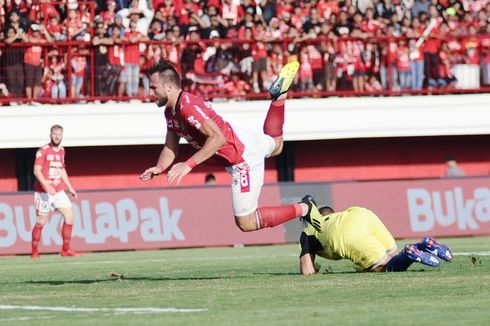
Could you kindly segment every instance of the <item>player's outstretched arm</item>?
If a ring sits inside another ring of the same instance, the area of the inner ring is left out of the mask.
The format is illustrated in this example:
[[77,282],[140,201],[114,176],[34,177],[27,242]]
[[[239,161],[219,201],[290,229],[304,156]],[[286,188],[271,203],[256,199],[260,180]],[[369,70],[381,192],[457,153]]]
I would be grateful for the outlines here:
[[300,237],[300,245],[301,249],[300,258],[300,272],[304,275],[309,275],[317,273],[314,264],[315,258],[315,248],[314,250],[315,245],[311,242],[310,236],[309,236],[303,231]]
[[167,130],[166,140],[165,145],[160,155],[156,166],[149,168],[143,172],[140,176],[141,181],[146,181],[150,180],[164,172],[173,162],[178,154],[180,137],[173,131]]
[[316,273],[316,272],[314,264],[314,258],[315,256],[311,254],[306,254],[300,257],[300,272],[304,275],[311,275]]
[[205,161],[211,157],[226,143],[226,139],[222,132],[214,121],[208,118],[201,126],[198,130],[204,134],[207,138],[202,148],[193,155],[187,162],[177,163],[171,169],[168,174],[168,182],[178,184],[184,176],[188,174],[195,166]]

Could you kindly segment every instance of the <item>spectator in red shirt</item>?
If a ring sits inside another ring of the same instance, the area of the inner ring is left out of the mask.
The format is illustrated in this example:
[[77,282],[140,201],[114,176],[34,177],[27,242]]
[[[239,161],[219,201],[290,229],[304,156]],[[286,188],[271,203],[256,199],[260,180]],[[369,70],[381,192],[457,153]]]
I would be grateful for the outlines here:
[[113,0],[108,0],[107,3],[107,10],[100,13],[100,16],[103,22],[108,26],[113,24],[116,14],[117,3]]
[[417,39],[423,34],[423,29],[418,18],[414,18],[410,28],[407,32],[407,37],[411,38],[409,42],[410,56],[411,71],[412,83],[412,90],[421,90],[423,86],[424,76],[424,60],[423,49],[421,46],[417,46]]
[[71,86],[71,96],[78,98],[82,97],[82,89],[85,75],[87,66],[87,60],[86,55],[90,52],[85,48],[82,47],[78,48],[74,48],[73,55],[71,60],[72,72],[71,77],[72,75]]
[[299,77],[300,91],[308,92],[313,90],[313,73],[312,66],[310,62],[309,53],[308,49],[306,46],[301,49],[300,56],[300,64]]
[[162,16],[162,18],[167,19],[168,17],[172,17],[176,15],[176,10],[172,0],[165,0],[156,8],[157,12],[160,12]]
[[[388,41],[380,46],[382,47],[381,52],[382,54],[380,66],[380,78],[384,89],[392,89],[399,90],[398,77],[398,73],[396,65],[397,51],[398,46],[397,42],[392,39],[394,30],[394,28],[392,25],[388,25],[386,33],[388,37]],[[391,71],[391,77],[390,74],[390,69]]]
[[141,41],[147,41],[150,39],[136,30],[137,28],[137,24],[135,21],[131,21],[129,27],[129,32],[125,36],[123,40],[130,43],[125,45],[124,52],[125,63],[124,68],[124,72],[126,75],[127,84],[126,85],[126,94],[131,97],[137,95],[138,91],[139,80],[140,66],[140,52],[139,47]]
[[[6,69],[7,86],[11,94],[15,97],[23,97],[25,88],[24,85],[25,82],[24,77],[24,47],[20,47],[8,46],[13,43],[22,43],[28,41],[28,36],[20,27],[17,29],[13,26],[8,26],[6,29],[5,42],[7,45],[3,51],[2,56],[2,63]],[[10,15],[20,17],[15,12]]]
[[[255,26],[254,37],[257,42],[252,45],[253,69],[253,88],[254,92],[259,93],[262,88],[263,82],[267,80],[267,63],[268,55],[266,47],[266,42],[272,41],[272,39],[265,26],[259,21],[257,21]],[[259,77],[261,82],[259,85]]]
[[50,77],[53,83],[51,97],[55,99],[58,98],[66,98],[66,85],[64,81],[64,77],[65,63],[63,60],[59,59],[57,55],[53,55],[50,60],[49,68],[53,73],[51,77]]
[[108,93],[111,95],[117,95],[121,98],[123,96],[125,87],[125,83],[121,73],[123,68],[124,62],[124,53],[122,45],[121,46],[122,41],[121,30],[116,24],[112,28],[112,32],[110,36],[110,44],[108,47],[109,75],[107,82],[108,84]]
[[366,34],[366,36],[372,37],[376,35],[377,35],[378,28],[379,29],[383,26],[379,21],[374,18],[374,10],[370,7],[366,9],[366,11],[365,16],[362,21],[360,27],[362,32]]
[[456,79],[452,72],[452,67],[453,59],[449,48],[447,43],[445,42],[441,44],[441,48],[439,54],[440,65],[439,66],[439,73],[438,86],[443,87],[453,88],[457,80]]
[[66,41],[67,37],[66,36],[66,29],[61,23],[60,25],[60,20],[58,16],[54,16],[50,17],[49,22],[46,28],[48,32],[55,41]]
[[201,17],[202,13],[202,9],[200,4],[196,3],[191,0],[182,0],[179,5],[176,5],[176,9],[175,14],[179,20],[179,24],[185,34],[190,24],[190,18],[194,13]]
[[[24,58],[24,62],[26,94],[27,98],[30,99],[39,97],[42,87],[42,77],[43,73],[41,56],[43,50],[42,46],[34,45],[26,49]],[[43,25],[32,24],[31,29],[32,33],[28,40],[30,43],[37,44],[44,43],[47,41],[52,41],[52,38]]]
[[51,97],[55,98],[52,95],[52,90],[54,85],[54,81],[52,79],[53,74],[53,70],[49,68],[46,68],[46,71],[42,78],[42,97],[47,98],[51,98]]
[[317,8],[319,13],[321,17],[328,20],[331,16],[333,14],[338,14],[339,12],[339,7],[338,0],[320,0],[317,5]]
[[400,39],[398,43],[399,45],[397,51],[396,64],[399,75],[399,79],[400,85],[401,90],[407,90],[411,89],[411,76],[410,55],[410,51],[404,39]]
[[[430,88],[437,85],[437,81],[439,78],[439,60],[438,55],[440,43],[440,29],[436,26],[431,29],[425,41],[424,48],[424,57],[425,77]],[[427,31],[430,29],[430,23],[427,19],[425,27]],[[431,6],[431,11],[435,10],[435,6]]]
[[237,99],[239,99],[243,96],[248,94],[250,90],[250,86],[248,83],[241,79],[240,74],[236,72],[232,72],[230,76],[231,80],[224,84],[223,88],[227,94]]
[[[332,92],[336,90],[337,78],[335,63],[336,51],[336,42],[329,38],[327,42],[322,43],[323,57],[325,76],[325,90]],[[329,32],[332,34],[334,32]]]
[[468,27],[468,36],[462,43],[462,48],[464,51],[464,59],[465,63],[470,64],[480,64],[480,49],[479,42],[480,44],[479,38],[475,35],[477,35],[477,27],[473,24]]
[[154,40],[163,40],[166,38],[166,34],[163,29],[163,25],[161,21],[157,20],[154,20],[150,26],[149,32],[148,35],[149,39]]
[[243,18],[244,14],[243,7],[242,9],[241,5],[232,0],[223,0],[223,4],[221,9],[222,17],[222,18],[227,19],[232,19],[232,23],[233,25],[237,25],[239,21]]
[[65,22],[67,29],[68,40],[72,40],[83,39],[83,35],[85,31],[84,27],[82,23],[81,18],[77,10],[75,9],[70,9],[68,12],[68,17]]
[[[489,23],[486,27],[486,32],[482,39],[481,40],[481,61],[482,77],[483,85],[488,86],[490,85],[490,25]],[[490,9],[490,5],[486,7]]]

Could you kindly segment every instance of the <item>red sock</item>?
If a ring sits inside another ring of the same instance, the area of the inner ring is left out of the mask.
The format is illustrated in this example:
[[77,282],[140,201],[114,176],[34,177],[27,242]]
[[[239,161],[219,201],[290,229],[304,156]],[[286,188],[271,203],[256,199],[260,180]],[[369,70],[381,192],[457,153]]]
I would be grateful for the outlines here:
[[264,124],[263,129],[264,133],[274,138],[282,137],[283,133],[284,118],[285,112],[284,113],[285,100],[275,100],[277,101],[272,101],[267,114]]
[[62,229],[62,233],[63,243],[62,250],[64,251],[68,251],[70,248],[70,243],[72,231],[72,225],[65,222],[64,223]]
[[272,227],[286,222],[298,217],[302,216],[302,208],[300,204],[293,204],[295,205],[290,205],[270,207],[262,207],[257,209],[256,213],[256,217],[257,229]]
[[41,237],[43,226],[42,224],[36,223],[32,231],[32,253],[38,253],[38,245],[41,238]]

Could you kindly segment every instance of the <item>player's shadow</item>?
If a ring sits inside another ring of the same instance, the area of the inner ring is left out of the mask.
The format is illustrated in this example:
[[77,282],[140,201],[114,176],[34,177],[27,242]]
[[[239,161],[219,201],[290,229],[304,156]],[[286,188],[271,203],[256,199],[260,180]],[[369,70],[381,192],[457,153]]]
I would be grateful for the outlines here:
[[262,275],[279,276],[287,276],[302,275],[298,272],[254,272],[253,275]]
[[[301,273],[297,272],[256,272],[252,274],[255,275],[261,275],[282,276],[286,276],[301,275]],[[353,271],[338,271],[322,272],[318,273],[318,275],[341,274],[365,274],[365,273],[352,270]],[[427,270],[423,269],[413,269],[402,272],[403,273],[414,273],[427,272]],[[379,273],[375,273],[373,274],[384,275],[388,275],[393,273],[381,272]]]
[[119,275],[121,276],[96,279],[72,280],[34,280],[22,282],[22,283],[31,284],[52,285],[54,286],[70,284],[94,284],[99,283],[121,281],[121,282],[130,281],[171,281],[190,281],[194,280],[198,281],[207,280],[217,280],[235,278],[242,278],[242,276],[211,276],[207,277],[203,276],[195,277],[147,277],[129,276]]
[[[303,275],[299,272],[255,272],[257,273],[253,273],[253,275],[262,275],[281,276],[296,276]],[[353,271],[338,271],[338,272],[318,273],[319,274],[348,274],[357,273],[359,272]]]

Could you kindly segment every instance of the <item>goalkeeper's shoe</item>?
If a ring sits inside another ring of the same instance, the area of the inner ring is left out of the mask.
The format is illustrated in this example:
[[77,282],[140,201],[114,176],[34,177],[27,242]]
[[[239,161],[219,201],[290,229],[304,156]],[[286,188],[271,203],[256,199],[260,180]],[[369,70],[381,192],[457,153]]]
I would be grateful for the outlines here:
[[418,249],[416,244],[408,244],[404,247],[403,251],[409,258],[422,264],[433,267],[437,267],[440,266],[440,261],[434,256],[433,255]]
[[438,242],[434,239],[430,237],[423,237],[422,242],[417,244],[418,248],[419,249],[428,252],[433,255],[448,262],[452,261],[453,256],[449,248],[445,244]]
[[316,205],[315,200],[312,195],[307,195],[299,202],[306,204],[308,207],[308,211],[306,215],[301,218],[303,218],[314,227],[316,231],[320,232],[324,232],[325,219],[319,211]]
[[269,92],[272,98],[276,100],[283,94],[287,93],[291,86],[299,69],[300,64],[296,61],[289,63],[282,67],[281,71],[280,71],[278,76],[271,85],[269,89]]

